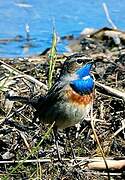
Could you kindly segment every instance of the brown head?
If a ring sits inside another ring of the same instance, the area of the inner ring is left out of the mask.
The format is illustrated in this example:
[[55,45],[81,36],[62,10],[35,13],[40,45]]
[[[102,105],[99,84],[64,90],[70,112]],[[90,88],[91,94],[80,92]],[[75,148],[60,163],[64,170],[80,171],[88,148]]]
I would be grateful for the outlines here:
[[60,75],[61,76],[68,74],[66,73],[71,74],[72,73],[81,67],[85,64],[93,60],[91,58],[86,56],[87,55],[81,55],[77,54],[75,55],[69,56],[65,61],[62,68]]

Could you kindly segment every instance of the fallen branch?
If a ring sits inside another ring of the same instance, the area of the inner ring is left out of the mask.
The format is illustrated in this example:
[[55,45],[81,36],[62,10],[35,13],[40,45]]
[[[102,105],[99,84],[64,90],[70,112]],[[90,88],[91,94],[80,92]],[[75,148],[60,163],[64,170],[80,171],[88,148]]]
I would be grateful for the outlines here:
[[9,71],[9,72],[15,74],[13,75],[17,75],[20,76],[29,81],[32,83],[36,84],[38,86],[42,87],[42,89],[46,91],[48,89],[46,85],[43,83],[39,81],[33,77],[22,72],[13,67],[12,67],[6,63],[1,60],[0,61],[1,66]]
[[[108,169],[113,170],[118,170],[125,169],[125,160],[106,160],[107,166],[108,164]],[[103,160],[101,161],[100,159],[100,162],[94,162],[88,163],[87,167],[89,168],[87,169],[94,170],[106,170],[107,169],[104,161]]]
[[124,102],[125,100],[125,93],[116,89],[100,83],[99,82],[95,82],[95,86],[97,87],[97,91],[99,89],[101,89],[102,92],[107,95],[122,99]]
[[[104,160],[100,157],[98,157],[91,159],[88,157],[76,157],[76,160],[80,162],[76,165],[78,165],[79,163],[80,167],[87,168],[90,170],[106,170],[106,166]],[[56,158],[52,159],[48,158],[44,159],[37,159],[21,160],[10,160],[12,161],[6,160],[0,161],[0,164],[12,164],[19,163],[23,164],[28,163],[49,163],[56,162],[59,160]],[[108,168],[111,170],[121,170],[125,169],[125,159],[119,160],[114,160],[110,158],[108,159],[106,159],[107,165],[108,163]],[[72,167],[72,160],[68,158],[62,158],[62,161],[70,163],[69,164],[69,166],[71,165]]]

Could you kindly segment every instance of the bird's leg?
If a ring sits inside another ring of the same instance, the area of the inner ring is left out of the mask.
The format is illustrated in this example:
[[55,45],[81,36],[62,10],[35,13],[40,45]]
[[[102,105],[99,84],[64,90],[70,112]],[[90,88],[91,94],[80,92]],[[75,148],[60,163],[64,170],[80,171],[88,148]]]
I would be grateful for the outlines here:
[[80,123],[77,123],[75,126],[77,130],[76,133],[76,137],[75,138],[77,139],[80,133],[80,129],[81,127]]
[[37,117],[38,119],[39,115],[38,111],[35,111],[33,115],[34,115],[33,120],[32,118],[32,123],[36,123],[37,121]]
[[53,129],[55,141],[56,148],[57,152],[57,156],[59,161],[62,162],[61,156],[59,150],[58,140],[58,136],[57,127],[54,127]]
[[85,131],[89,132],[87,130],[90,126],[90,122],[89,122],[85,120],[84,121],[79,124],[80,123],[76,124],[77,131],[76,134],[76,138],[75,136],[76,140],[82,132],[83,133]]
[[70,145],[72,156],[75,161],[76,162],[77,162],[74,150],[72,146],[72,143],[69,136],[69,128],[66,128],[66,135]]

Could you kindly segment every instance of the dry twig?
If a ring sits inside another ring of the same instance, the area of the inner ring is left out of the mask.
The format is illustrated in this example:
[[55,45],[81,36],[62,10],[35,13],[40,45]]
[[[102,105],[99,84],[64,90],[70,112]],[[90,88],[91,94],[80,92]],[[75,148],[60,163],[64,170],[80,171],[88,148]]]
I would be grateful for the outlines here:
[[125,100],[125,93],[116,89],[103,84],[98,82],[94,82],[96,83],[96,87],[100,89],[101,88],[103,93],[105,93],[106,91],[107,95],[108,95],[118,98],[123,99],[124,102]]
[[106,3],[101,4],[103,5],[104,11],[106,15],[108,21],[114,29],[117,29],[116,25],[114,24],[109,14],[108,9]]

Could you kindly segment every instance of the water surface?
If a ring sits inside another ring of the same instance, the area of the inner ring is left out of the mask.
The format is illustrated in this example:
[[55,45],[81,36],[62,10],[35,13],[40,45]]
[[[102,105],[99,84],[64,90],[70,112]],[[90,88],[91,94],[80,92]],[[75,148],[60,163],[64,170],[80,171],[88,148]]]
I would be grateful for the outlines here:
[[[110,25],[107,20],[101,3],[105,2],[107,4],[109,11],[111,17],[113,21],[119,29],[125,30],[125,0],[119,0],[121,1],[113,0],[104,0],[106,1],[98,0],[77,0],[79,1],[73,0],[52,0],[54,1],[48,0],[0,0],[0,39],[9,38],[13,38],[16,36],[20,36],[20,41],[16,42],[12,41],[8,43],[4,42],[0,43],[0,57],[10,57],[25,56],[34,54],[38,54],[45,50],[46,48],[51,46],[52,30],[54,25],[58,36],[63,36],[68,34],[72,34],[78,36],[79,34],[84,28],[89,27],[96,28],[96,29],[107,26],[110,27]],[[25,29],[28,24],[29,27],[31,40],[28,43],[26,40],[26,33]],[[58,43],[58,49],[57,47],[58,52],[62,52],[66,51],[65,47],[65,43]],[[30,48],[28,47],[30,43]]]

